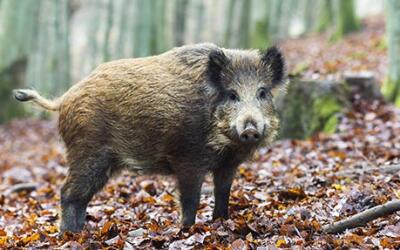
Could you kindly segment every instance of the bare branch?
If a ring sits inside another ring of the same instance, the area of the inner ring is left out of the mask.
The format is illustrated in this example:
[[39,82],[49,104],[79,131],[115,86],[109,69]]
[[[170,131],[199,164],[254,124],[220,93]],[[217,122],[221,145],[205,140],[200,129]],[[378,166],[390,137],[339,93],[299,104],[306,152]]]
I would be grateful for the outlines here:
[[395,199],[382,205],[376,206],[354,215],[350,217],[323,227],[323,231],[327,233],[338,233],[342,232],[347,229],[353,228],[364,225],[369,222],[377,218],[392,214],[393,213],[400,210],[400,200]]
[[17,193],[25,191],[32,191],[36,189],[37,188],[37,184],[35,183],[21,183],[12,186],[6,190],[5,191],[4,193],[6,196],[11,194],[12,193]]

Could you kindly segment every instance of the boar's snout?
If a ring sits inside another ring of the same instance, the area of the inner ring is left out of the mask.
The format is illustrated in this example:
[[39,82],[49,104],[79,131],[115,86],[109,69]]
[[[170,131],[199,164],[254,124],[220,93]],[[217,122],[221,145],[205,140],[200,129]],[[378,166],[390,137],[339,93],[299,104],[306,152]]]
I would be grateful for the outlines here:
[[241,142],[250,144],[255,143],[259,141],[261,136],[256,127],[254,123],[250,122],[247,122],[243,131],[240,133],[239,138]]

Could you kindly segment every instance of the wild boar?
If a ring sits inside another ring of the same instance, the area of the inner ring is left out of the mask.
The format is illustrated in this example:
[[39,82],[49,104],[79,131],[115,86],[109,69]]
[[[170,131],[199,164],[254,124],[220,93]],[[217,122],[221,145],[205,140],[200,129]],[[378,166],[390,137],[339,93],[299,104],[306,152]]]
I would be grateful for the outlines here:
[[239,50],[220,48],[213,44],[206,43],[175,48],[157,56],[133,59],[123,59],[101,64],[86,78],[73,86],[62,96],[54,100],[45,99],[33,90],[14,90],[14,97],[20,101],[31,101],[46,109],[59,112],[59,132],[66,146],[69,172],[61,191],[61,218],[60,231],[78,232],[83,229],[87,206],[93,195],[105,185],[108,179],[123,170],[129,170],[137,174],[170,174],[176,176],[182,210],[182,224],[186,227],[194,224],[203,180],[208,171],[213,173],[215,202],[213,218],[228,218],[228,203],[231,186],[237,166],[250,157],[257,147],[268,145],[272,142],[277,133],[279,123],[273,100],[273,92],[285,83],[284,58],[275,46],[263,52],[256,50]]

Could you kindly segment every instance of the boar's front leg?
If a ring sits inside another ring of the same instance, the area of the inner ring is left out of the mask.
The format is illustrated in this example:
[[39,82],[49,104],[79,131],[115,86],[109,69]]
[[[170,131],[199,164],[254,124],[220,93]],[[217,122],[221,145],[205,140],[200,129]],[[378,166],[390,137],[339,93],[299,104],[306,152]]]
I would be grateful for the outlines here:
[[182,223],[183,227],[189,227],[195,223],[195,219],[200,200],[201,188],[204,178],[206,173],[198,169],[193,169],[183,168],[183,171],[178,172],[177,175],[178,185],[180,193],[180,199],[182,211]]
[[215,202],[215,206],[213,212],[213,219],[221,218],[228,219],[229,215],[228,208],[229,210],[229,200],[231,187],[236,171],[236,167],[220,167],[215,169],[213,173],[214,189]]

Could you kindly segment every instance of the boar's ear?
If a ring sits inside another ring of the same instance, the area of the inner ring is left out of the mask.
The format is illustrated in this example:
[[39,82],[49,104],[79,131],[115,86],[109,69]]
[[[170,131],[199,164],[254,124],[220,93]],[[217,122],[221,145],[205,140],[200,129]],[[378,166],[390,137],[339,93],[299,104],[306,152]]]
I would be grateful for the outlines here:
[[[209,55],[208,60],[209,58],[207,72],[209,80],[212,85],[221,85],[221,74],[224,68],[229,64],[229,60],[221,49],[217,49],[210,52]],[[223,86],[218,86],[221,87]]]
[[283,56],[279,49],[274,46],[270,48],[264,53],[263,54],[261,58],[262,67],[266,70],[267,70],[269,74],[271,74],[272,78],[272,82],[274,86],[275,86],[283,82],[285,69],[285,64]]

